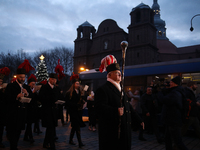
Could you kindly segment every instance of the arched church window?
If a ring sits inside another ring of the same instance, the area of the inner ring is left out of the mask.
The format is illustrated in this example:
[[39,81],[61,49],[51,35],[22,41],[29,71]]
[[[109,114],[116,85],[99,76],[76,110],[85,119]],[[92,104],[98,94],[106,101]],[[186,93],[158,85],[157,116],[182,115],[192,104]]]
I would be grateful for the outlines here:
[[167,33],[163,32],[163,35],[166,36],[166,34]]
[[137,39],[139,42],[139,35],[137,35]]
[[107,27],[107,31],[109,31],[109,27]]
[[104,48],[105,50],[108,49],[108,41],[105,41],[104,44]]
[[92,33],[90,33],[90,39],[92,39]]
[[136,14],[136,21],[137,23],[141,21],[141,14],[139,10]]
[[162,31],[159,31],[158,34],[160,36],[162,36]]
[[83,38],[83,33],[81,31],[80,38]]

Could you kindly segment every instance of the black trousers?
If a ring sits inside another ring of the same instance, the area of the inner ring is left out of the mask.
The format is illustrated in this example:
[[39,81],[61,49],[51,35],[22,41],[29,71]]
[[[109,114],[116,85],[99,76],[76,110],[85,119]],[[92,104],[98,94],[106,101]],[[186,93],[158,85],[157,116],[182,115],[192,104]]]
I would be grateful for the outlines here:
[[3,133],[4,129],[4,125],[2,124],[0,124],[0,143],[2,143]]
[[14,126],[13,128],[9,127],[7,129],[8,137],[10,144],[10,150],[17,150],[18,142],[20,137],[21,131],[21,129],[16,129]]
[[174,149],[172,147],[172,140],[173,140],[176,146],[181,150],[188,150],[188,149],[184,144],[182,140],[181,133],[181,127],[175,126],[166,126],[165,139],[165,144],[166,150],[170,150]]
[[92,108],[88,108],[89,124],[90,127],[92,124],[92,126],[96,126],[96,117],[94,107]]
[[47,128],[46,126],[46,131],[44,140],[43,145],[45,146],[49,144],[50,144],[51,149],[55,149],[55,138],[56,134],[55,136],[56,132],[55,129],[56,131],[55,126],[48,126]]
[[27,123],[26,130],[25,129],[24,139],[33,139],[32,128],[32,123]]
[[76,131],[76,135],[80,146],[82,143],[80,130],[80,126],[72,126],[72,128],[70,134],[70,139],[69,140],[70,142],[73,141],[73,138]]
[[69,113],[67,107],[66,109],[66,122],[68,122],[68,117]]
[[151,116],[146,116],[144,117],[145,123],[145,127],[148,132],[154,132],[154,133],[156,137],[157,141],[159,141],[161,137],[158,126],[158,121],[157,116],[153,115]]

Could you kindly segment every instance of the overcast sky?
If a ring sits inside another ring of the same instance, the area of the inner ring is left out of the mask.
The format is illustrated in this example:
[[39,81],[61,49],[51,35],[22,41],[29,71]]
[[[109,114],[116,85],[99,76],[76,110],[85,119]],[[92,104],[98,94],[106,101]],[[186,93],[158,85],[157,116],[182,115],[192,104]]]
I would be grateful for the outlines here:
[[[130,23],[130,14],[131,10],[142,2],[152,7],[153,0],[82,0],[0,0],[0,52],[15,52],[20,49],[23,49],[27,52],[31,52],[63,46],[71,48],[74,48],[74,40],[76,39],[78,26],[87,21],[94,26],[96,30],[101,22],[106,19],[112,19],[116,21],[119,26],[127,32],[128,32],[127,28]],[[190,46],[200,44],[200,16],[194,17],[193,22],[194,32],[189,31],[191,25],[190,22],[192,17],[197,14],[200,14],[200,0],[158,0],[161,11],[161,17],[166,23],[167,32],[166,33],[170,41],[178,47]]]

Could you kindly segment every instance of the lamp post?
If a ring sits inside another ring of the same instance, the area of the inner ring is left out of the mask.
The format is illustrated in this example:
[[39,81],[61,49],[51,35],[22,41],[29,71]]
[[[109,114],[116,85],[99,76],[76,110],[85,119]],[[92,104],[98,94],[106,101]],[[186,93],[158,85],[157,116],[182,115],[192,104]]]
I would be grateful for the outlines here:
[[191,20],[191,26],[190,30],[191,32],[195,29],[192,27],[192,21],[194,17],[199,16],[200,16],[200,14],[196,14],[198,15],[193,16]]

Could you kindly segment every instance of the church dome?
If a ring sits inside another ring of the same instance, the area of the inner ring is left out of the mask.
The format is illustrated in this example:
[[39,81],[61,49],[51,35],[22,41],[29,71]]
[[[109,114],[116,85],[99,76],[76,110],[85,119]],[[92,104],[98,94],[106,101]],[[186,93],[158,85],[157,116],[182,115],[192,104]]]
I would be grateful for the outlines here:
[[138,8],[141,9],[146,8],[150,9],[151,8],[147,5],[143,3],[140,3],[139,5],[132,9],[132,11],[133,11]]
[[165,27],[165,25],[166,25],[164,20],[163,20],[158,17],[154,17],[154,22],[155,26],[161,26]]

